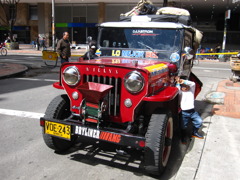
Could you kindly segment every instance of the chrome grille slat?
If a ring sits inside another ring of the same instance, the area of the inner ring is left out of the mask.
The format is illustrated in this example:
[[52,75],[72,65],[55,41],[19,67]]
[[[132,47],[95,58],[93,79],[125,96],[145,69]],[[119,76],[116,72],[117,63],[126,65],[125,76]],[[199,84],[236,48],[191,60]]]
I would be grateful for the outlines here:
[[116,116],[117,112],[116,113],[117,109],[117,97],[118,83],[118,79],[115,79],[115,88],[114,101],[114,116]]
[[104,77],[103,84],[106,84],[106,77]]
[[[108,101],[109,107],[108,105],[109,109],[109,115],[111,115],[111,99],[112,89],[111,91],[110,89],[109,93],[108,97],[109,95],[109,101],[108,99],[109,103]],[[110,78],[109,81],[109,85],[112,85],[112,78]]]

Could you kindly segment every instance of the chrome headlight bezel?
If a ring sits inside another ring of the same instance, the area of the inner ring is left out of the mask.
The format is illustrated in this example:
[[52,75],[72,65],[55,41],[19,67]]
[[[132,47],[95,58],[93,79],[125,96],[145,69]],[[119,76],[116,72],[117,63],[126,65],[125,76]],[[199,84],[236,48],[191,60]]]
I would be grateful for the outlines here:
[[[66,84],[70,86],[74,86],[79,83],[79,82],[81,78],[78,68],[75,66],[70,66],[66,68],[63,72],[63,79]],[[77,79],[75,79],[75,80],[71,82],[72,81],[67,79],[70,78],[72,77],[69,77],[65,76],[67,75],[71,76]]]
[[[136,71],[132,71],[125,75],[124,80],[124,85],[128,92],[132,93],[133,94],[139,93],[139,92],[143,90],[145,83],[145,82],[144,78],[140,72]],[[134,88],[134,89],[131,87],[130,87],[129,83],[133,83],[133,84],[140,83],[137,88]],[[131,82],[130,81],[131,79]],[[133,82],[134,81],[136,82]]]

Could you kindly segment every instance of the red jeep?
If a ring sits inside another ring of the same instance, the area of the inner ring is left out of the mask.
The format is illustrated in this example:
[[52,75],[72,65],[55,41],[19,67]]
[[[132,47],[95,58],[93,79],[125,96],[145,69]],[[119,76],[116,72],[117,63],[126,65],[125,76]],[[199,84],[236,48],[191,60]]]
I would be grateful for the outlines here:
[[91,138],[96,141],[105,141],[126,147],[136,148],[144,151],[145,161],[145,169],[152,174],[161,174],[167,164],[171,150],[172,140],[174,132],[174,127],[179,128],[179,107],[178,90],[175,86],[174,80],[175,76],[181,76],[182,78],[194,80],[197,84],[196,95],[200,92],[201,87],[201,83],[191,72],[193,58],[196,40],[196,29],[178,22],[158,22],[163,20],[156,15],[153,16],[145,15],[136,20],[136,17],[128,21],[103,23],[99,27],[98,48],[96,52],[98,58],[84,61],[65,63],[61,66],[59,82],[53,84],[54,88],[62,89],[64,94],[56,97],[48,106],[44,117],[40,119],[40,123],[43,128],[43,138],[47,146],[57,151],[65,151],[72,147],[78,136]]

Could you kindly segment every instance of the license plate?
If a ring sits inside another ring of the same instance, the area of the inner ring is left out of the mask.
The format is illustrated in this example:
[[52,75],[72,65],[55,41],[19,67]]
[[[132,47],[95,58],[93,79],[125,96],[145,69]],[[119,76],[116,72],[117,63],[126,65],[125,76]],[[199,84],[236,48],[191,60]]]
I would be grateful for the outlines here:
[[45,133],[48,134],[52,135],[66,139],[71,140],[71,127],[70,125],[66,125],[58,123],[47,121],[45,121]]

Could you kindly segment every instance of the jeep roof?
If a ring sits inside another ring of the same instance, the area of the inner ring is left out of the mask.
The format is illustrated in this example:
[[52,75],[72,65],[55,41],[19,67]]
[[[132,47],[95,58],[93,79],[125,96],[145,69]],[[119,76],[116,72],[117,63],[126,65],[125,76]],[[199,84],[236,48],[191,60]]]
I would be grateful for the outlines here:
[[110,27],[127,28],[171,28],[176,29],[181,28],[190,29],[194,29],[190,26],[187,26],[180,23],[168,22],[105,22],[107,23],[103,23],[99,26],[104,27]]

